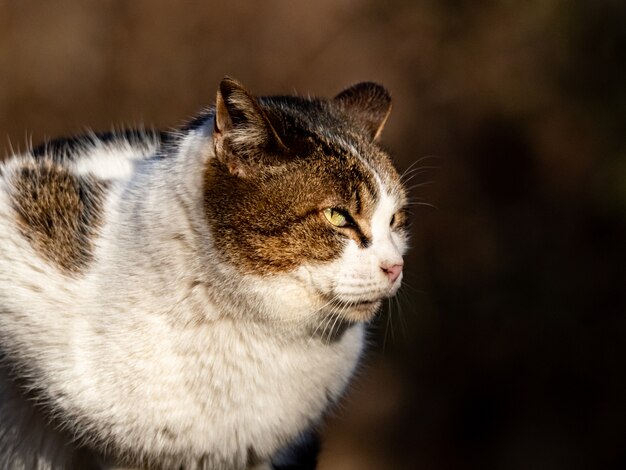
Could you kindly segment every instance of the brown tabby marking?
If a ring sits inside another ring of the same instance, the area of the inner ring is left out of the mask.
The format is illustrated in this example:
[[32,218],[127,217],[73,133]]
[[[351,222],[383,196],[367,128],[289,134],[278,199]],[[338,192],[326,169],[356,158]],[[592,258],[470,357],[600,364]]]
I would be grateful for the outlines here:
[[22,234],[39,254],[68,274],[77,274],[89,264],[93,257],[93,240],[102,221],[102,206],[107,184],[91,178],[74,176],[66,169],[48,160],[42,160],[22,168],[12,179],[13,190],[12,199],[13,206],[18,215],[18,225]]
[[[216,160],[212,161],[205,175],[205,207],[219,252],[225,254],[233,264],[245,272],[260,274],[284,272],[308,262],[322,262],[332,260],[340,255],[347,238],[354,238],[360,245],[367,245],[371,233],[368,222],[374,210],[377,196],[364,181],[372,178],[367,169],[354,157],[339,158],[314,152],[309,158],[295,159],[280,169],[246,178],[240,178],[230,173],[225,165]],[[340,207],[350,212],[359,226],[355,229],[346,229],[339,232],[326,221],[320,211],[328,207]]]

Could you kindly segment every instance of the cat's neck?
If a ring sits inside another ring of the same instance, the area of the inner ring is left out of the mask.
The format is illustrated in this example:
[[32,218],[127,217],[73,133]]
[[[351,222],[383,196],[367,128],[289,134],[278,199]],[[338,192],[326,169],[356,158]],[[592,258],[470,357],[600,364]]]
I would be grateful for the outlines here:
[[[312,325],[300,321],[292,323],[288,321],[289,316],[299,314],[300,301],[307,292],[287,281],[290,276],[256,276],[240,273],[216,252],[208,220],[204,211],[204,174],[209,160],[214,157],[212,147],[206,146],[208,125],[189,133],[177,143],[178,148],[166,158],[143,161],[139,163],[133,176],[113,199],[109,222],[103,231],[99,260],[89,278],[99,285],[113,286],[106,300],[109,305],[117,303],[127,309],[128,298],[152,299],[153,305],[148,309],[138,304],[138,312],[148,311],[166,317],[173,323],[186,324],[237,318],[268,325],[268,331],[280,336],[308,337]],[[271,320],[281,318],[277,324]]]

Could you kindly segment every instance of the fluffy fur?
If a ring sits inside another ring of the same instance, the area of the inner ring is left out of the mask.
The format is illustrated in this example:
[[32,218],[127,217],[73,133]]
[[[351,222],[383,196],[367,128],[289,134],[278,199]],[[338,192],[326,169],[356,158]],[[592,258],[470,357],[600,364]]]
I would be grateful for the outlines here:
[[[271,467],[281,450],[304,435],[344,392],[362,352],[365,323],[373,317],[382,299],[394,294],[401,282],[402,256],[405,250],[404,190],[389,158],[375,143],[390,110],[389,94],[379,85],[365,83],[349,88],[332,100],[285,97],[255,98],[233,79],[222,81],[215,105],[177,133],[138,132],[100,135],[55,142],[4,161],[0,173],[0,468],[47,470],[128,467],[234,470]],[[345,215],[346,224],[334,226],[323,213],[330,207]]]

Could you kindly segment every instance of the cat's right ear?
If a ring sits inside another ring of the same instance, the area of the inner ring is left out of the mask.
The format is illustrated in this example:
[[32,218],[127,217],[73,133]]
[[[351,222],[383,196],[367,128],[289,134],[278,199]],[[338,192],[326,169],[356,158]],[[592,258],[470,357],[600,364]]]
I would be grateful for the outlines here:
[[284,153],[286,149],[258,102],[240,83],[226,76],[221,82],[217,93],[213,137],[216,155],[219,160],[226,164],[230,172],[238,176],[246,176],[255,164],[263,163],[268,155],[275,155]]
[[355,118],[361,125],[365,132],[373,142],[378,140],[391,111],[391,97],[388,91],[382,86],[376,83],[370,82],[363,82],[352,86],[344,90],[335,97],[334,101]]

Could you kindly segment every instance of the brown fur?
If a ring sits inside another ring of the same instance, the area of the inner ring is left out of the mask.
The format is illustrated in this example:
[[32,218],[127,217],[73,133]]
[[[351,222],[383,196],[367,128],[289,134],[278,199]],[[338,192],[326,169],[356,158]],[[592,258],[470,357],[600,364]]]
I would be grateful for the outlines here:
[[70,174],[68,170],[46,158],[23,168],[12,179],[13,188],[12,199],[13,206],[18,215],[18,225],[22,233],[42,257],[53,263],[67,274],[76,274],[85,268],[93,258],[93,240],[102,221],[102,206],[106,187],[105,183],[86,177],[80,177]]

